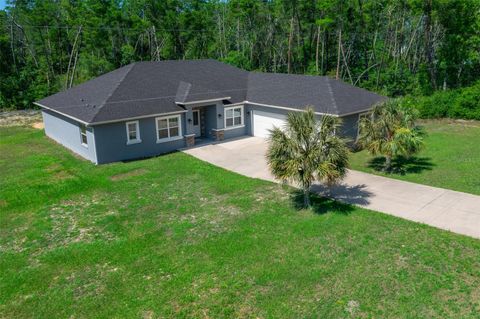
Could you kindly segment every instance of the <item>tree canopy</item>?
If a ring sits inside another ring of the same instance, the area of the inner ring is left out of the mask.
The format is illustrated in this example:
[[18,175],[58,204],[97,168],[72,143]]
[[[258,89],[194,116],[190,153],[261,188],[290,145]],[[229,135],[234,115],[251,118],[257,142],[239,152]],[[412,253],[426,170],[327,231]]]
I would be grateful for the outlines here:
[[315,180],[330,185],[342,180],[347,171],[349,153],[345,140],[335,134],[341,124],[340,118],[327,115],[322,116],[318,121],[312,108],[308,108],[305,112],[288,112],[286,124],[283,128],[275,127],[271,132],[267,154],[267,161],[273,175],[280,180],[292,182],[296,185],[301,187],[304,193],[304,207],[310,206],[309,194],[310,188]]
[[52,0],[18,0],[8,2],[8,7],[0,12],[0,107],[13,108],[30,107],[32,101],[135,61],[148,60],[214,58],[250,70],[327,75],[391,96],[430,94],[436,90],[466,86],[478,79],[480,72],[480,2],[476,0],[325,0],[321,1],[305,0],[229,0],[101,0],[64,1]]

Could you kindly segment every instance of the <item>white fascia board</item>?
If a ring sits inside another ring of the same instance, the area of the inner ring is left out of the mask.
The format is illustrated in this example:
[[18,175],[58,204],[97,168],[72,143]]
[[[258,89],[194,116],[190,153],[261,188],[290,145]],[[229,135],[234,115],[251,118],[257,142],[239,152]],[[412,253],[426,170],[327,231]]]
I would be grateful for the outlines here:
[[160,113],[133,117],[120,119],[116,120],[104,121],[91,123],[90,126],[113,123],[140,119],[154,117],[158,117],[166,115],[170,115],[177,114],[185,113],[188,111],[184,110],[179,110],[181,111],[177,111],[165,113]]
[[204,103],[213,102],[224,100],[228,100],[232,98],[230,97],[222,97],[220,98],[210,99],[206,100],[202,100],[186,102],[175,102],[176,104],[181,105],[188,105]]
[[37,102],[34,102],[32,103],[40,107],[51,111],[59,114],[66,117],[74,120],[81,123],[86,125],[87,126],[91,125],[87,122],[79,119],[70,115],[68,115],[64,113],[46,106],[41,104]]
[[[245,103],[253,105],[266,107],[273,108],[281,109],[285,110],[302,112],[306,110],[279,106],[274,105],[264,104],[246,101],[242,102]],[[328,115],[336,117],[338,117],[338,115],[334,114],[318,112],[314,112],[315,114],[320,115]]]

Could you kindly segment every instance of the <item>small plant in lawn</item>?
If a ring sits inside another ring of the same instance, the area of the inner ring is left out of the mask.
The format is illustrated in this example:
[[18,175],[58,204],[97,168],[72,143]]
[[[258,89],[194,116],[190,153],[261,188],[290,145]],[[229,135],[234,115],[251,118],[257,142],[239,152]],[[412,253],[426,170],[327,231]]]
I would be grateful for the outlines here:
[[316,120],[314,110],[310,108],[303,112],[293,112],[288,114],[285,128],[275,128],[271,131],[267,155],[267,159],[271,172],[276,178],[286,181],[291,181],[301,186],[304,194],[304,207],[310,207],[309,193],[312,183],[316,180],[331,184],[339,181],[345,176],[348,163],[348,151],[345,140],[334,134],[341,124],[340,118],[329,116],[323,116],[320,121]]
[[398,99],[391,99],[375,106],[371,113],[367,116],[362,117],[359,123],[359,138],[358,142],[361,147],[365,148],[373,155],[383,155],[385,158],[385,163],[384,170],[388,172],[391,170],[392,158],[399,156],[410,157],[419,151],[423,146],[423,138],[424,132],[415,122],[417,117],[415,111],[401,106]]

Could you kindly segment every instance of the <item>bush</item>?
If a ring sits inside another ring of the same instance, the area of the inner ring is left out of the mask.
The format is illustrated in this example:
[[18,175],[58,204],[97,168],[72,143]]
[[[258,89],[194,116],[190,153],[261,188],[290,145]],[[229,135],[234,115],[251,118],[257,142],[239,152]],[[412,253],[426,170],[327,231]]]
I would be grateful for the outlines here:
[[446,118],[471,119],[480,120],[480,81],[478,83],[470,87],[455,90],[439,91],[429,96],[417,97],[409,96],[402,99],[402,104],[403,106],[417,109],[421,118]]

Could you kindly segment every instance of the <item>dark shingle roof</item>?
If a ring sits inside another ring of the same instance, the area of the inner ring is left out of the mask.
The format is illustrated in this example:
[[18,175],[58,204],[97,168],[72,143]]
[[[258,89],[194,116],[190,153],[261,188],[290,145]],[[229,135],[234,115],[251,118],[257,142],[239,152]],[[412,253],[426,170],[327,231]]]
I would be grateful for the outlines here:
[[385,98],[374,93],[326,77],[269,73],[248,72],[214,60],[181,60],[179,61],[139,62],[128,65],[71,88],[38,101],[38,104],[89,123],[94,123],[180,111],[185,110],[180,104],[195,101],[228,98],[229,103],[248,102],[302,109],[311,105],[317,112],[340,115],[363,111]]

